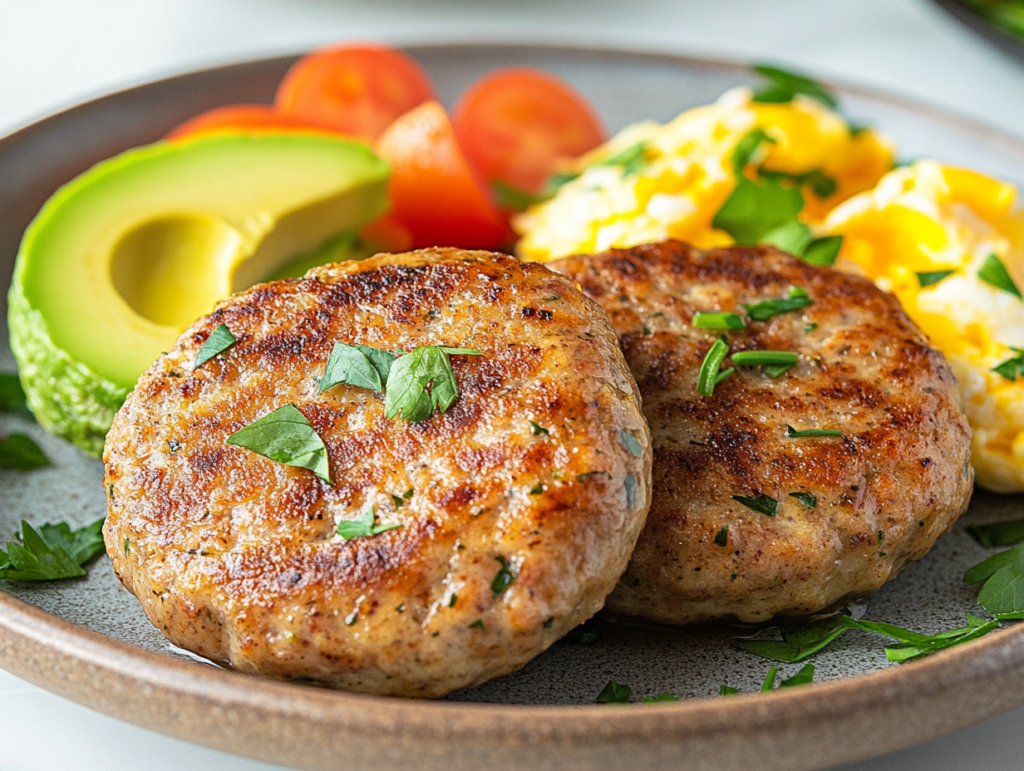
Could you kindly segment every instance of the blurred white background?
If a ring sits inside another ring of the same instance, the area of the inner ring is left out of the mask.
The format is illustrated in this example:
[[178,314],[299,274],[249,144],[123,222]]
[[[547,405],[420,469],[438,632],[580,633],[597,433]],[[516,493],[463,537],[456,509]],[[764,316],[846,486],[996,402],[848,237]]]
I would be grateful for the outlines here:
[[[898,93],[954,111],[1024,138],[1024,65],[1003,56],[923,0],[0,0],[0,135],[77,101],[161,76],[245,58],[297,52],[338,39],[369,38],[400,44],[473,40],[583,44],[783,63],[828,78]],[[227,756],[138,729],[75,706],[0,671],[0,767],[4,771],[174,771],[268,771],[272,766]],[[1024,712],[1023,708],[949,737],[872,761],[845,767],[844,771],[1001,771],[1024,766]]]

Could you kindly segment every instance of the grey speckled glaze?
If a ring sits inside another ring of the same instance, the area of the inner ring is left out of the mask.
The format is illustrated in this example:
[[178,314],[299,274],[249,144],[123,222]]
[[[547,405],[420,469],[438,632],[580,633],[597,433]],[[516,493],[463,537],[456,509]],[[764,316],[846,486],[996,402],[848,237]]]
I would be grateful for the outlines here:
[[[1007,630],[916,664],[889,666],[878,638],[853,631],[815,659],[820,686],[727,699],[715,697],[721,684],[756,690],[772,663],[738,650],[731,638],[754,632],[721,626],[685,631],[605,618],[593,645],[558,644],[518,672],[434,703],[372,698],[268,681],[221,670],[174,648],[149,624],[133,597],[119,586],[104,555],[91,565],[87,579],[38,585],[9,583],[0,594],[0,666],[74,700],[152,729],[231,752],[302,768],[472,768],[501,757],[507,769],[644,768],[734,769],[756,763],[759,769],[810,769],[869,756],[924,740],[1024,703],[1024,627]],[[0,285],[7,286],[21,231],[54,188],[104,156],[155,139],[177,122],[205,108],[229,102],[268,101],[290,58],[235,65],[169,79],[88,103],[0,139]],[[626,53],[500,46],[449,46],[411,49],[432,74],[446,104],[479,74],[514,63],[543,67],[569,79],[593,100],[613,130],[636,119],[670,117],[750,78],[735,65]],[[1021,516],[1024,498],[978,493],[966,518],[930,554],[856,608],[865,617],[932,633],[958,625],[975,606],[975,591],[959,582],[964,570],[988,554],[965,534],[963,524]],[[1024,145],[997,133],[885,97],[840,88],[848,115],[879,124],[909,157],[930,155],[1024,182]],[[16,417],[0,416],[0,431],[24,430],[36,437],[55,465],[32,473],[0,471],[0,538],[13,534],[19,520],[88,523],[104,514],[100,464]],[[668,691],[683,697],[683,703],[626,707],[591,706],[609,678],[631,685],[636,698]],[[14,369],[3,328],[0,372]],[[784,676],[799,667],[783,665]]]

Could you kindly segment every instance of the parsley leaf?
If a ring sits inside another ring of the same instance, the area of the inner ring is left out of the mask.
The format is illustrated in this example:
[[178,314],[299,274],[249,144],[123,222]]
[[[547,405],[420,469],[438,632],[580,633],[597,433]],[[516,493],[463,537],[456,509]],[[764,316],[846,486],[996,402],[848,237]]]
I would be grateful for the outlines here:
[[728,543],[729,525],[724,525],[717,533],[712,542],[717,546],[726,547]]
[[757,172],[762,178],[789,181],[801,186],[809,187],[818,198],[825,199],[834,194],[838,188],[838,184],[835,179],[825,174],[819,169],[814,169],[801,173],[796,173],[765,169],[761,169]]
[[701,365],[698,375],[697,393],[706,397],[712,395],[716,385],[734,372],[734,367],[719,373],[720,366],[728,353],[728,345],[723,336],[719,336],[706,355]]
[[197,369],[202,365],[219,354],[222,353],[235,344],[236,339],[226,325],[221,323],[214,330],[203,344],[198,352],[193,366],[193,370]]
[[1019,289],[1003,263],[996,254],[990,253],[977,274],[980,279],[994,287],[1010,293],[1019,299],[1024,299]]
[[830,620],[825,623],[782,629],[782,641],[770,640],[738,640],[737,644],[744,650],[753,654],[785,663],[795,663],[813,656],[847,631],[848,627],[844,626],[840,620]]
[[1009,521],[987,524],[970,526],[965,529],[983,547],[990,548],[1010,545],[1024,540],[1024,519],[1018,519]]
[[533,435],[538,436],[546,436],[550,434],[549,429],[543,427],[533,421],[530,421],[531,431]]
[[896,662],[902,662],[923,656],[976,639],[998,628],[999,620],[995,619],[990,621],[968,614],[966,627],[932,635],[926,635],[889,624],[854,619],[843,616],[842,623],[847,627],[877,634],[896,640],[898,644],[886,646],[885,650],[888,660]]
[[920,288],[925,288],[933,285],[941,281],[952,274],[957,272],[956,269],[949,270],[926,272],[915,272]]
[[372,505],[352,520],[342,520],[338,523],[336,533],[347,541],[355,538],[375,536],[392,529],[402,527],[402,523],[396,523],[384,525],[374,525],[375,513]]
[[842,246],[843,236],[831,236],[813,239],[803,252],[802,257],[803,261],[809,264],[820,267],[830,267],[834,265]]
[[50,461],[32,438],[22,433],[11,433],[5,438],[0,440],[0,468],[8,468],[26,471],[35,469],[50,465]]
[[1018,374],[1024,375],[1024,349],[1013,347],[1010,348],[1018,355],[1003,362],[992,368],[992,370],[1011,382],[1015,381]]
[[979,604],[993,614],[1017,613],[1024,610],[1024,546],[1018,546],[992,556],[968,570],[964,577],[965,585],[985,581],[978,597]]
[[493,179],[489,185],[500,208],[513,211],[524,211],[534,205],[542,203],[550,199],[554,192],[555,188],[540,194],[535,194],[515,187],[498,179]]
[[44,525],[37,531],[26,522],[22,520],[19,537],[22,543],[7,542],[7,552],[0,550],[0,579],[17,580],[52,580],[85,576],[85,570],[80,566],[105,549],[101,532],[103,518],[73,532],[65,523]]
[[796,219],[791,219],[779,227],[762,236],[759,243],[772,245],[793,255],[801,255],[813,239],[810,227]]
[[726,685],[722,685],[719,689],[719,695],[722,696],[736,695],[740,693],[739,689],[731,686]]
[[786,436],[790,438],[828,437],[840,437],[844,436],[842,432],[838,430],[828,429],[819,429],[797,430],[787,424],[786,431]]
[[817,505],[817,497],[811,494],[804,492],[791,492],[788,496],[796,499],[805,507],[809,509],[815,509]]
[[623,178],[635,174],[642,170],[647,163],[645,155],[648,145],[647,141],[642,141],[628,147],[616,154],[592,165],[599,167],[618,166],[623,167]]
[[33,419],[33,415],[27,407],[26,397],[17,374],[3,373],[0,377],[0,413],[10,413],[25,419]]
[[596,699],[596,703],[607,704],[629,704],[632,694],[631,688],[627,685],[620,684],[613,680],[609,681]]
[[643,457],[643,448],[639,440],[632,433],[620,429],[620,438],[623,444],[629,453],[635,457]]
[[756,156],[764,143],[776,144],[776,140],[769,135],[761,128],[755,128],[739,140],[733,151],[732,158],[735,174],[738,178],[743,174],[747,166],[756,161]]
[[795,287],[790,289],[789,298],[764,301],[751,305],[743,305],[749,317],[758,321],[766,321],[777,315],[794,311],[812,304],[813,300],[808,296],[804,290]]
[[736,330],[745,328],[745,323],[742,317],[737,314],[729,312],[707,312],[699,311],[693,316],[692,323],[695,328],[722,330]]
[[801,94],[816,100],[834,110],[839,107],[837,99],[817,82],[805,76],[770,65],[754,65],[754,70],[768,81],[766,85],[756,91],[753,96],[753,101],[764,103],[790,103],[796,95]]
[[766,495],[761,495],[754,497],[732,495],[732,499],[740,503],[746,507],[770,517],[776,517],[778,506],[778,501]]
[[244,448],[282,464],[308,469],[329,484],[330,480],[326,446],[303,414],[294,405],[289,403],[275,410],[231,435],[227,440],[228,444]]
[[784,680],[780,684],[780,688],[793,687],[812,683],[814,678],[815,668],[813,664],[807,664],[794,675]]
[[367,346],[335,342],[327,362],[324,375],[319,384],[319,392],[322,393],[336,385],[342,383],[379,392],[383,391],[388,379],[392,365],[396,357],[390,353]]
[[428,419],[437,410],[443,413],[459,398],[454,374],[448,355],[482,355],[480,351],[473,349],[454,348],[443,346],[425,346],[401,356],[392,363],[387,385],[385,404],[386,419],[392,419],[401,414],[408,422],[418,422]]
[[495,560],[501,565],[491,584],[492,594],[495,596],[502,593],[507,587],[513,583],[515,579],[515,575],[511,572],[509,564],[505,557],[496,555]]
[[745,176],[739,176],[735,188],[713,218],[712,226],[728,233],[739,245],[750,245],[760,243],[764,237],[795,219],[804,206],[804,197],[798,188],[784,188],[778,181],[769,179],[758,184]]

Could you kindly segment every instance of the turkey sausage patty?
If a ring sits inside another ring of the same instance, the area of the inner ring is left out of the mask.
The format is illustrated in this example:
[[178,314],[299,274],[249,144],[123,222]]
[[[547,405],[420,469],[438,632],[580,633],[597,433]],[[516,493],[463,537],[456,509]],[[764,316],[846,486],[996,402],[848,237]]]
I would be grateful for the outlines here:
[[[501,255],[437,248],[322,267],[302,278],[261,285],[229,298],[191,327],[143,376],[115,420],[105,450],[109,514],[105,527],[106,546],[122,583],[137,595],[151,621],[175,644],[242,670],[376,694],[433,697],[511,672],[598,610],[624,570],[650,505],[650,440],[633,381],[604,312],[560,274]],[[451,355],[459,396],[446,412],[417,423],[385,418],[383,393],[341,384],[319,393],[317,386],[336,340],[390,351],[436,345],[478,349],[482,356]],[[309,470],[276,462],[226,440],[245,426],[289,403],[297,407],[326,445],[331,485]],[[337,525],[373,507],[375,525],[401,527],[344,541]],[[238,341],[222,354],[194,369],[198,350],[221,323]]]
[[[653,503],[631,563],[606,607],[675,625],[725,618],[757,623],[778,615],[809,615],[845,599],[877,590],[909,561],[923,556],[966,508],[974,479],[969,465],[970,429],[959,408],[955,382],[947,363],[903,312],[897,300],[864,279],[810,266],[771,247],[733,247],[702,252],[676,241],[548,263],[577,283],[607,310],[641,392],[654,446]],[[799,362],[782,375],[726,357],[718,371],[736,368],[704,396],[697,391],[700,366],[721,334],[731,355],[753,350],[795,352]],[[698,329],[693,319],[698,311],[732,312],[739,318],[703,317],[697,324],[745,326],[739,329]],[[841,436],[791,436],[787,429],[841,431]],[[742,307],[774,300],[789,302],[746,310]]]

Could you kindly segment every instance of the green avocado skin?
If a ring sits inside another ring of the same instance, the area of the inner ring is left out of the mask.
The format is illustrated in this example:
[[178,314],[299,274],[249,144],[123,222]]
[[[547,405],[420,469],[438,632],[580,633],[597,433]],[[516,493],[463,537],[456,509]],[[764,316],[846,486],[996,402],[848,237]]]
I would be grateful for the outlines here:
[[54,345],[41,313],[30,307],[21,289],[20,272],[22,258],[20,254],[8,297],[8,321],[11,348],[19,368],[19,374],[29,407],[40,424],[50,433],[70,441],[91,457],[102,457],[105,436],[117,411],[131,390],[110,382]]

